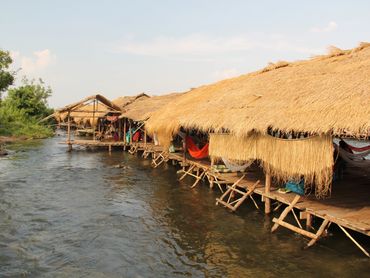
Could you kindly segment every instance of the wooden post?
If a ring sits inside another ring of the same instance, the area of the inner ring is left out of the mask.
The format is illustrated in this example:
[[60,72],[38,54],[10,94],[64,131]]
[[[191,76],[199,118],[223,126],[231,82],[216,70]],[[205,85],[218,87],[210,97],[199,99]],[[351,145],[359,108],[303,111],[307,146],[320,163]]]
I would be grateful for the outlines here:
[[132,144],[132,134],[133,136],[132,132],[132,128],[131,121],[129,121],[129,127],[130,131],[129,129],[130,138],[130,142],[129,142],[131,146]]
[[147,144],[147,132],[144,126],[144,145],[146,148]]
[[67,132],[67,136],[68,150],[69,152],[72,151],[71,136],[70,115],[70,110],[68,110],[68,121]]
[[93,116],[92,123],[93,137],[94,142],[95,140],[95,113],[96,105],[96,101],[94,98],[93,105]]
[[187,148],[186,144],[186,140],[187,132],[185,135],[185,138],[183,138],[183,162],[182,160],[183,165],[183,169],[185,170],[186,158],[186,146]]
[[307,212],[306,215],[306,230],[311,230],[312,228],[312,214],[311,214]]
[[127,144],[126,137],[126,118],[124,118],[124,136],[123,134],[124,138],[124,144],[126,145]]
[[[271,177],[270,173],[266,173],[265,182],[265,193],[266,195],[270,193],[271,183]],[[269,197],[265,196],[265,214],[267,214],[271,213],[271,201]]]
[[123,140],[122,139],[122,124],[120,119],[118,119],[118,129],[119,141]]

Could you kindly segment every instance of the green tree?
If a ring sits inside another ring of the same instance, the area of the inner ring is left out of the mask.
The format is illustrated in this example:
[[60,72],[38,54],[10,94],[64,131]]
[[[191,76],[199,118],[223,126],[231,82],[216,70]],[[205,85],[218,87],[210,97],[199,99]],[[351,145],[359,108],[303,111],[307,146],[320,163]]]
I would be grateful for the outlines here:
[[51,96],[52,92],[51,88],[48,85],[47,88],[41,78],[37,82],[34,80],[29,80],[24,77],[22,81],[23,84],[19,87],[10,89],[8,90],[8,94],[4,101],[3,105],[23,112],[27,116],[35,118],[42,118],[52,113],[52,109],[48,108],[47,99]]
[[13,84],[14,80],[14,72],[11,72],[8,70],[11,63],[13,62],[8,51],[4,51],[0,49],[0,101],[1,99],[1,95],[9,86]]

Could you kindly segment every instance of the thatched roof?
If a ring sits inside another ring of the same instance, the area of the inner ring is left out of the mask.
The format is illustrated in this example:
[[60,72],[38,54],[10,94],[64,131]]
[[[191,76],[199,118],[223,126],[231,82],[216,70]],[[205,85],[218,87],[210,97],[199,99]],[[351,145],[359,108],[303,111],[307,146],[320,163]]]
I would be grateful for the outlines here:
[[96,100],[105,105],[106,107],[112,109],[110,110],[120,111],[120,107],[103,96],[99,94],[97,94],[85,98],[75,103],[71,104],[59,109],[56,110],[61,113],[64,112],[66,112],[76,110],[82,107],[86,106],[86,103]]
[[112,101],[115,105],[119,106],[121,110],[126,106],[140,99],[145,99],[150,97],[150,96],[144,93],[140,93],[140,94],[133,96],[122,96],[117,98]]
[[[121,113],[121,108],[101,95],[97,94],[98,95],[93,95],[85,98],[78,102],[71,104],[59,109],[57,109],[53,116],[59,121],[64,121],[67,117],[70,111],[70,117],[77,123],[85,123],[89,121],[91,125],[94,118],[95,120],[106,115],[107,113],[112,112],[117,113]],[[95,112],[93,104],[91,104],[95,99],[97,104],[95,107]]]
[[122,114],[120,118],[126,117],[135,121],[142,121],[146,120],[150,117],[152,113],[160,109],[166,105],[171,104],[177,98],[184,94],[180,93],[171,93],[171,94],[149,97],[144,97],[138,98],[134,101],[126,105],[122,110]]
[[213,130],[217,132],[225,129],[238,136],[245,136],[252,130],[265,134],[270,126],[285,131],[306,131],[312,133],[331,133],[335,135],[349,134],[353,136],[370,136],[370,44],[362,43],[358,48],[344,51],[333,47],[330,55],[315,57],[310,60],[291,63],[283,62],[272,64],[262,70],[194,89],[176,99],[170,104],[153,113],[146,125],[150,133],[154,131],[167,135],[176,133],[180,126],[187,128],[194,128],[205,131]]

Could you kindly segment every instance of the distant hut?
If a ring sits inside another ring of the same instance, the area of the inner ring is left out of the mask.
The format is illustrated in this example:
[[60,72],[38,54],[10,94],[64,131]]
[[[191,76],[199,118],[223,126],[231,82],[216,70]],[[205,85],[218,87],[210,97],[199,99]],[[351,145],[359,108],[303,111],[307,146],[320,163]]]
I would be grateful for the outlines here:
[[[99,141],[103,139],[109,128],[117,130],[117,136],[120,137],[119,132],[119,127],[117,125],[118,121],[118,117],[121,113],[121,108],[100,94],[96,94],[83,99],[80,101],[66,106],[60,109],[57,109],[53,115],[59,123],[59,124],[67,127],[67,144],[71,146],[71,127],[74,125],[78,134],[88,134],[92,135],[92,141]],[[78,143],[76,139],[73,143]]]
[[[131,144],[134,150],[144,149],[148,142],[154,139],[148,136],[144,127],[145,125],[145,121],[149,119],[152,113],[168,104],[172,102],[182,94],[178,93],[172,93],[164,95],[148,97],[150,96],[143,94],[133,98],[129,101],[122,101],[123,100],[129,100],[122,97],[120,101],[125,104],[122,108],[122,113],[119,118],[122,122],[124,129],[126,141],[127,144]],[[137,143],[142,143],[141,145]]]

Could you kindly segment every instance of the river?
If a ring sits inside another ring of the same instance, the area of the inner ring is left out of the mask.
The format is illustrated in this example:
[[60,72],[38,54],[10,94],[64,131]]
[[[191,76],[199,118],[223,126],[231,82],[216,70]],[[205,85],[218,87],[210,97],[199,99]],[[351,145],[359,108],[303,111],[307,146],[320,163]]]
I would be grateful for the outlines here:
[[[8,146],[11,155],[0,159],[0,277],[182,277],[186,276],[201,277],[294,277],[370,277],[370,262],[349,240],[339,233],[324,239],[308,250],[301,250],[307,240],[281,227],[274,235],[270,233],[271,219],[250,205],[243,205],[237,213],[233,214],[221,207],[215,206],[215,199],[221,193],[209,189],[205,184],[191,190],[192,179],[177,181],[176,168],[170,164],[158,169],[152,169],[149,161],[117,150],[110,155],[105,151],[75,150],[71,153],[66,152],[66,146],[59,144],[61,137],[56,137],[46,140],[24,142]],[[124,168],[116,168],[121,163]]]

